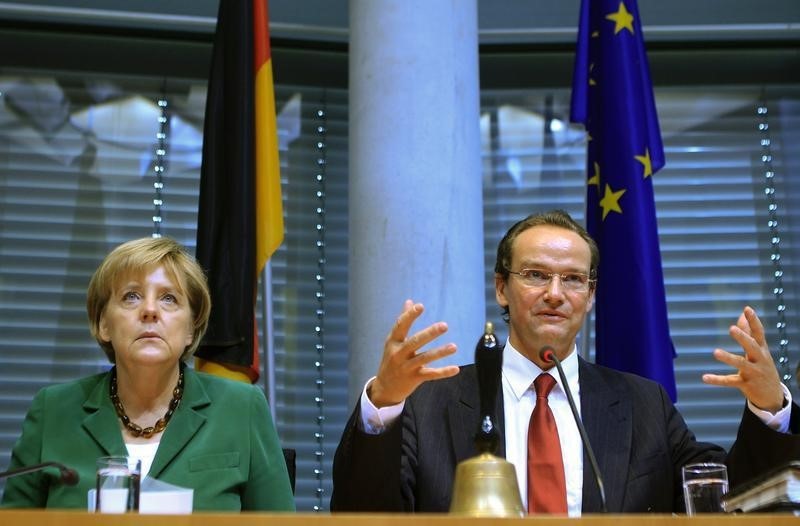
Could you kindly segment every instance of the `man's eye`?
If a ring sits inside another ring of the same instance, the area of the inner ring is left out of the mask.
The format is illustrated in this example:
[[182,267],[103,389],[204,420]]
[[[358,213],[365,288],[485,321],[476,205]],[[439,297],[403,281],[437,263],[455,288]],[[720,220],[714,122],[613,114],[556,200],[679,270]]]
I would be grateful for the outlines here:
[[529,279],[536,280],[545,280],[549,277],[544,271],[532,269],[528,269],[530,270],[525,271],[525,277]]
[[584,281],[584,277],[582,275],[578,274],[565,274],[561,277],[563,277],[563,281],[567,282],[576,283],[581,283]]

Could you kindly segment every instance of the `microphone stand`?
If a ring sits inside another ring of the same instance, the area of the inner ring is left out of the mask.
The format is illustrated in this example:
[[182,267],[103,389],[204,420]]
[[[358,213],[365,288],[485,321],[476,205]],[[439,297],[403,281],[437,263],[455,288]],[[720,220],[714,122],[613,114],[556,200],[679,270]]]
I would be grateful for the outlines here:
[[568,403],[579,431],[580,436],[583,443],[598,486],[602,512],[607,513],[606,499],[604,486],[598,465],[595,456],[573,398],[560,360],[552,348],[546,346],[540,350],[539,356],[546,363],[554,363],[556,367],[567,397]]
[[70,487],[77,484],[79,480],[79,476],[76,471],[58,462],[52,461],[39,464],[28,466],[6,471],[0,473],[0,479],[26,474],[42,470],[49,467],[55,467],[60,471],[59,480]]

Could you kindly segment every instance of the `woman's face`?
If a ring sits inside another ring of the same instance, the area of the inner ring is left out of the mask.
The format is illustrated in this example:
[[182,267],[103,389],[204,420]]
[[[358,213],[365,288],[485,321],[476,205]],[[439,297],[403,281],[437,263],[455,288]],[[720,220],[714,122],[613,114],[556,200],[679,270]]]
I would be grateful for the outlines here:
[[121,366],[169,365],[178,363],[185,349],[193,340],[192,312],[187,298],[160,265],[152,270],[143,272],[141,276],[127,276],[118,282],[100,318],[99,333],[102,340],[111,343],[117,364]]

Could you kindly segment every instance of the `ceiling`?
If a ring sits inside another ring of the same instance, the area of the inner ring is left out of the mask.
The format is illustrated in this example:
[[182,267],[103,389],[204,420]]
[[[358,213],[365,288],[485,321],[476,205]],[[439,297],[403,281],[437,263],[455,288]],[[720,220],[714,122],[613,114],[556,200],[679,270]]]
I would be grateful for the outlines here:
[[[9,2],[0,0],[0,49],[15,51],[0,54],[0,67],[65,69],[160,76],[203,78],[207,75],[218,0],[20,0]],[[638,0],[654,82],[663,84],[744,82],[800,83],[800,0]],[[485,88],[543,87],[569,84],[580,0],[478,0],[481,86]],[[367,0],[269,0],[274,76],[281,83],[347,87],[348,12]],[[416,0],[423,10],[428,0]]]
[[[800,0],[639,0],[638,5],[649,40],[718,40],[765,39],[798,40],[800,33]],[[48,0],[19,0],[15,2],[0,1],[0,20],[79,24],[83,25],[208,33],[213,33],[218,0]],[[574,39],[578,13],[579,0],[478,0],[480,36],[481,44],[514,42],[539,43],[568,42]],[[271,29],[273,37],[318,41],[346,42],[348,38],[349,5],[347,0],[270,0]],[[419,4],[424,10],[425,0],[419,0]],[[358,1],[351,2],[357,10]]]

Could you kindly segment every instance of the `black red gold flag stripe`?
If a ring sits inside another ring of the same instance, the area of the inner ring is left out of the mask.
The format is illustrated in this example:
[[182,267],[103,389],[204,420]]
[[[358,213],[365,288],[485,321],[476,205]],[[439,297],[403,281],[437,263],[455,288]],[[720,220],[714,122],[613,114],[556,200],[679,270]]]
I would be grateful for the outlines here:
[[220,0],[206,105],[198,221],[196,257],[207,272],[212,298],[212,309],[208,332],[196,353],[198,369],[248,381],[255,381],[259,375],[258,344],[255,316],[258,277],[268,259],[282,242],[284,229],[281,196],[276,118],[269,35],[267,0]]

